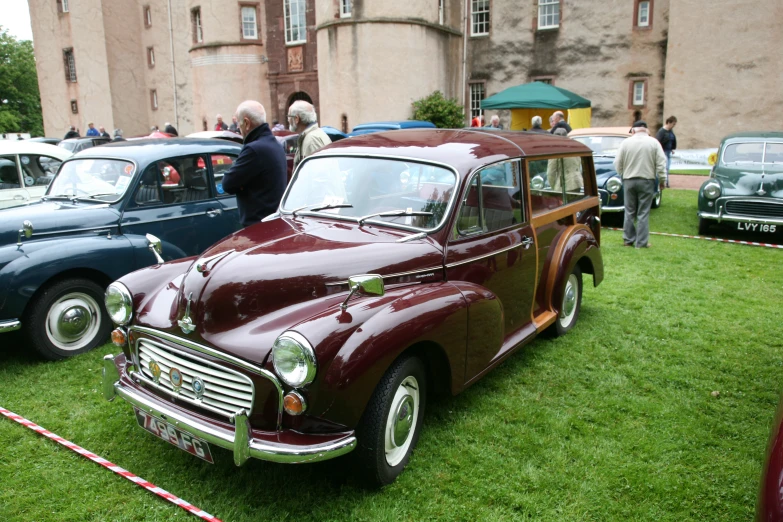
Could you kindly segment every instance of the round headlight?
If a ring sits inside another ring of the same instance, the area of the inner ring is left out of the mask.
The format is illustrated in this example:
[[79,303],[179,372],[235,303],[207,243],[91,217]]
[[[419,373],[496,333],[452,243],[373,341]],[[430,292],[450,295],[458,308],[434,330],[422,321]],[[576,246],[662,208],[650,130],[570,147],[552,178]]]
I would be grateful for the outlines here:
[[105,306],[113,322],[118,325],[125,325],[131,320],[133,311],[132,308],[132,297],[128,289],[122,283],[114,282],[107,289],[105,295]]
[[717,183],[708,183],[703,190],[704,196],[709,199],[715,199],[719,197],[721,193],[721,186]]
[[612,193],[616,193],[620,191],[622,187],[622,180],[617,177],[612,177],[607,181],[606,186],[606,190]]
[[545,184],[544,179],[540,176],[536,176],[531,179],[531,188],[534,190],[540,190],[544,188]]
[[316,361],[314,352],[308,341],[302,336],[295,332],[285,332],[276,340],[272,350],[273,365],[278,376],[287,384],[292,387],[299,387],[309,384],[314,380],[316,373]]

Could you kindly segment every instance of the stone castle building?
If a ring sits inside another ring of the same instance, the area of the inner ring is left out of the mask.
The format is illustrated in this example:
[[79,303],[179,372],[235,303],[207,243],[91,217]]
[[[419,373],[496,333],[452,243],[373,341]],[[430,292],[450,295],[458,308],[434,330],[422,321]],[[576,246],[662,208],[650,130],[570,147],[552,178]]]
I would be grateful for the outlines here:
[[[549,82],[592,100],[592,125],[626,125],[641,117],[656,129],[669,114],[677,115],[679,148],[716,147],[721,137],[733,131],[779,128],[775,110],[783,101],[783,36],[776,30],[783,20],[783,2],[760,2],[753,0],[713,0],[707,9],[701,0],[404,0],[257,0],[29,0],[46,133],[61,136],[71,123],[84,131],[89,120],[109,128],[122,127],[127,135],[147,134],[151,125],[172,122],[182,134],[213,127],[218,112],[228,121],[242,99],[258,99],[267,107],[269,120],[285,121],[288,105],[298,98],[313,101],[322,123],[347,130],[364,121],[411,118],[411,102],[438,90],[464,104],[467,116],[479,113],[481,100],[506,88],[535,80]],[[503,123],[509,123],[507,111],[499,112]]]

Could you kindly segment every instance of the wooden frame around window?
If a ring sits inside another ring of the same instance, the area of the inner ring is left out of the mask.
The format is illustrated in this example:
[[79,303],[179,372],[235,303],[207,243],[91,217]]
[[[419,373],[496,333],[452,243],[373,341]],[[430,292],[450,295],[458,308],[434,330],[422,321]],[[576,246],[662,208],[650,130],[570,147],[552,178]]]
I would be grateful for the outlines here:
[[[239,21],[240,41],[245,42],[261,42],[260,4],[257,2],[253,2],[239,1]],[[254,38],[245,37],[243,14],[243,8],[252,8],[255,10],[256,28],[256,37]]]
[[[639,77],[635,78],[629,78],[628,109],[643,109],[647,107],[648,95],[649,90],[648,87],[648,77]],[[643,99],[642,104],[635,104],[635,85],[638,83],[643,83]]]
[[[634,0],[633,23],[633,28],[636,30],[650,30],[653,28],[653,24],[654,0]],[[639,11],[640,5],[642,1],[646,1],[649,3],[648,14],[648,25],[644,26],[638,26],[639,16]]]

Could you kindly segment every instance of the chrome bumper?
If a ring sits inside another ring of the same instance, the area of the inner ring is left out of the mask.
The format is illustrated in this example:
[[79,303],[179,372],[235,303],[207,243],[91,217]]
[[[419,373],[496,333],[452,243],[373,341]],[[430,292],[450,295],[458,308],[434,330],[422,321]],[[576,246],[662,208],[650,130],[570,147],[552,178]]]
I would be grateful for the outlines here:
[[741,222],[765,224],[778,225],[783,225],[783,219],[769,218],[762,218],[719,213],[711,213],[700,211],[699,210],[698,215],[699,218],[716,220],[719,223],[723,221],[736,222]]
[[163,419],[186,432],[214,445],[233,451],[235,464],[241,467],[250,457],[278,463],[297,463],[314,462],[331,459],[348,453],[356,447],[356,437],[352,435],[345,435],[335,440],[321,444],[311,445],[294,445],[257,440],[252,437],[252,432],[245,410],[238,412],[232,418],[235,427],[233,431],[223,430],[201,422],[158,401],[147,397],[132,388],[121,385],[119,372],[112,355],[105,355],[103,363],[103,380],[102,385],[104,396],[109,402],[117,396],[150,415]]
[[620,207],[608,207],[604,206],[601,210],[602,213],[624,212],[625,210],[624,206]]
[[16,319],[0,321],[0,333],[10,332],[21,329],[22,324],[20,320]]

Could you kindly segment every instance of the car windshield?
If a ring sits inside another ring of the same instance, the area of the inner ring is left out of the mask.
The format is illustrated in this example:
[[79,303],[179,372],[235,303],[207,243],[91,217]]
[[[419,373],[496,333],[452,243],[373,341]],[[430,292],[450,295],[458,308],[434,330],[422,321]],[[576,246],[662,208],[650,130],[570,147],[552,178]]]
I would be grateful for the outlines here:
[[447,209],[455,189],[457,175],[443,167],[414,162],[389,159],[358,157],[319,157],[305,162],[296,175],[281,208],[285,212],[325,214],[362,223],[378,222],[402,228],[429,231],[438,228],[446,217]]
[[110,202],[118,200],[125,192],[131,184],[136,167],[130,162],[118,160],[100,159],[79,159],[65,162],[47,191],[46,197],[65,197]]
[[751,143],[732,143],[726,146],[723,155],[723,163],[727,164],[736,163],[761,163],[763,159],[764,144],[761,142],[753,142]]
[[576,136],[572,138],[589,147],[595,155],[599,155],[616,156],[618,149],[626,137],[614,136]]

